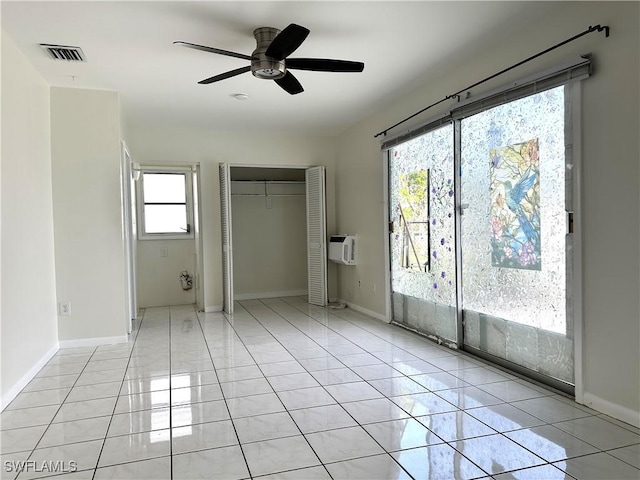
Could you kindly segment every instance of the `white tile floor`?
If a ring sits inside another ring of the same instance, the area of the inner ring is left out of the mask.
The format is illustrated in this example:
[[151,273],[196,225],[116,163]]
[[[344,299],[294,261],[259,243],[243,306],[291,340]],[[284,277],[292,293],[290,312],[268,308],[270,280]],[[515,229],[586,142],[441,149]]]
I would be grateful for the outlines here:
[[[222,314],[197,314],[191,306],[147,309],[133,339],[127,344],[61,350],[1,414],[2,479],[43,477],[70,469],[73,461],[79,471],[55,476],[61,479],[249,479],[438,479],[471,478],[520,479],[640,479],[640,431],[454,351],[442,348],[417,335],[346,310],[328,310],[308,305],[301,297],[241,302],[229,320]],[[28,467],[18,474],[19,462],[29,460]]]

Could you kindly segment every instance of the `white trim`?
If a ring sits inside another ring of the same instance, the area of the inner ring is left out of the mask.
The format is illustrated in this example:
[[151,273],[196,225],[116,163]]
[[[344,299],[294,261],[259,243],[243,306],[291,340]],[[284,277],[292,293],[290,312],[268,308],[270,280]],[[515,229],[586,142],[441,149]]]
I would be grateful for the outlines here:
[[389,210],[389,150],[383,151],[383,211],[384,253],[384,267],[385,317],[384,321],[390,324],[392,320],[391,283],[391,271],[390,248],[390,240],[389,223],[390,219]]
[[221,312],[223,309],[222,305],[215,305],[211,306],[205,306],[204,311],[206,313],[210,313]]
[[162,172],[169,171],[176,171],[180,172],[185,173],[191,172],[196,164],[195,163],[173,164],[168,163],[166,164],[139,164],[138,169],[141,170]]
[[635,427],[640,428],[640,412],[614,403],[587,392],[583,392],[583,402],[577,402],[598,411],[627,423]]
[[124,139],[121,139],[121,183],[123,236],[122,238],[125,255],[125,275],[126,321],[126,328],[127,334],[130,334],[133,328],[133,321],[137,307],[136,270],[135,247],[134,242],[137,242],[137,232],[133,232],[133,210],[135,207],[132,202],[132,194],[135,187],[132,187],[132,167],[131,156]]
[[245,300],[267,298],[275,298],[284,297],[299,296],[308,295],[308,290],[304,289],[305,290],[298,290],[275,292],[251,293],[238,294],[234,294],[234,301],[241,300]]
[[128,338],[127,334],[122,336],[102,337],[89,338],[75,339],[59,341],[59,349],[68,348],[72,348],[90,346],[94,346],[114,344],[124,343],[128,342]]
[[345,303],[348,307],[357,312],[373,318],[379,320],[383,322],[388,323],[384,314],[382,314],[372,311],[353,303],[342,300],[338,301]]
[[574,226],[573,247],[573,283],[572,287],[573,301],[574,356],[574,397],[578,403],[584,403],[584,366],[583,343],[583,272],[582,257],[583,253],[582,244],[582,162],[581,113],[582,100],[581,95],[581,82],[576,82],[571,85],[572,105],[571,119],[573,126],[572,126],[573,196]]
[[37,362],[32,367],[28,372],[24,375],[4,394],[0,400],[0,411],[5,409],[15,398],[22,390],[37,374],[57,352],[60,346],[57,341],[52,348]]

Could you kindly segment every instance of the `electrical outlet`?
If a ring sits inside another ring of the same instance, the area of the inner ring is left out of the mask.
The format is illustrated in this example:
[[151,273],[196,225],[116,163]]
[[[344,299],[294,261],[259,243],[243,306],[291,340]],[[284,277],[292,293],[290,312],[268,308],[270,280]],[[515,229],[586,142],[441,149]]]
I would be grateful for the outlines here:
[[60,302],[59,305],[59,314],[62,316],[70,316],[71,314],[71,305],[69,301],[65,301],[67,302]]

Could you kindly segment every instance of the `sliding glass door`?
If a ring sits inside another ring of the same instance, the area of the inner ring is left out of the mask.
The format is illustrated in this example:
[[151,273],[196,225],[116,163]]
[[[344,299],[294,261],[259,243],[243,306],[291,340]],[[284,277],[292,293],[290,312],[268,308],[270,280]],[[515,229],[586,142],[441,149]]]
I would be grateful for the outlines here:
[[395,321],[447,343],[455,343],[457,336],[455,266],[453,135],[452,125],[448,124],[389,150],[390,255],[391,263],[392,315]]
[[494,101],[491,106],[469,110],[442,127],[438,127],[388,148],[389,176],[389,217],[392,320],[453,347],[465,349],[568,390],[574,383],[574,335],[572,308],[572,183],[570,86],[561,85],[508,102]]
[[565,199],[571,196],[571,191],[565,191],[565,173],[572,168],[565,155],[565,87],[561,86],[486,110],[461,120],[460,136],[461,168],[461,248],[464,345],[563,382],[573,383],[573,331],[567,311],[567,266],[568,206]]

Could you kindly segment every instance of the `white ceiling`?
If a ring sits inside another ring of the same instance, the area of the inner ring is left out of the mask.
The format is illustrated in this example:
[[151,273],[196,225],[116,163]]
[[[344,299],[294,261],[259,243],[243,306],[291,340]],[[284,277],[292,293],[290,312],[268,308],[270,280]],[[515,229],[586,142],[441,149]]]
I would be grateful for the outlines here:
[[[157,123],[215,129],[306,130],[334,133],[356,122],[448,65],[491,45],[507,39],[524,19],[549,13],[555,2],[412,2],[302,1],[131,2],[127,1],[100,2],[88,1],[56,2],[2,1],[1,26],[51,85],[114,90],[119,92],[128,124],[152,126]],[[208,85],[197,85],[199,80],[247,65],[244,60],[184,48],[171,44],[178,39],[250,55],[255,47],[252,31],[261,25],[284,29],[291,22],[310,28],[311,34],[292,57],[319,57],[361,61],[365,63],[364,73],[330,73],[294,71],[306,92],[290,96],[271,81],[255,78],[249,73]],[[80,46],[87,57],[87,63],[55,62],[39,47],[40,43]],[[248,93],[249,101],[239,101],[231,97],[235,93]]]

